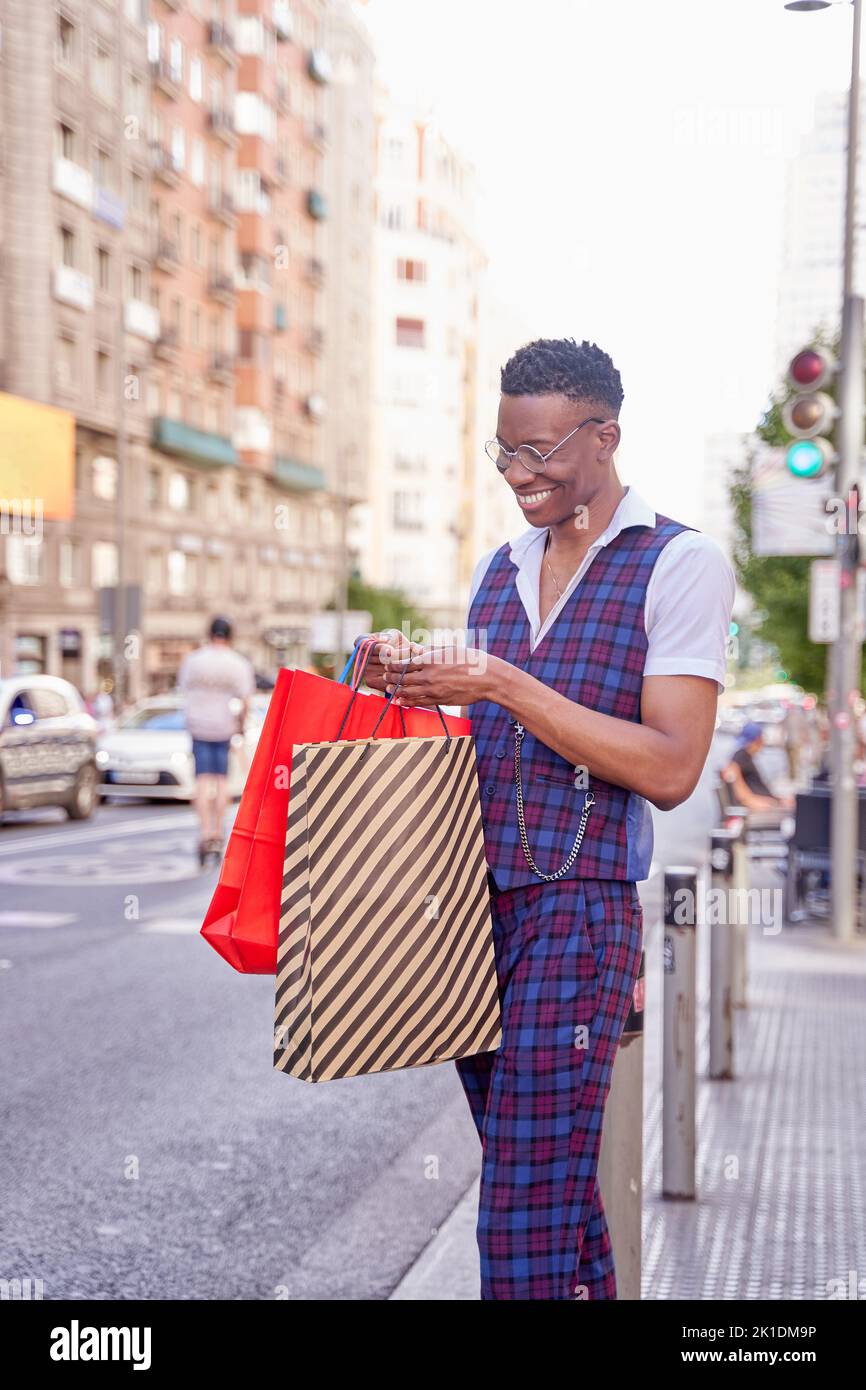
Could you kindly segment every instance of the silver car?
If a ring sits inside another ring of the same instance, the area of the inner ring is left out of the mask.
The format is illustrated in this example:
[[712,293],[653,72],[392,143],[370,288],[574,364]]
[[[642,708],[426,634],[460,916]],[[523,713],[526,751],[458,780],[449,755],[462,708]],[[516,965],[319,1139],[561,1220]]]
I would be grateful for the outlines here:
[[88,819],[97,803],[96,741],[98,728],[75,687],[62,678],[45,675],[27,675],[0,679],[0,819],[5,811],[43,806],[59,806],[73,819]]

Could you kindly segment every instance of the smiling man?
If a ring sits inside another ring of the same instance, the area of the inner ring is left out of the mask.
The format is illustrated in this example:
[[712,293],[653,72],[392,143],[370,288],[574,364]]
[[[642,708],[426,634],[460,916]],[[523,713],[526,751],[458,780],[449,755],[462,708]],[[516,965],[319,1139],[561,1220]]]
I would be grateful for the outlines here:
[[597,1178],[603,1115],[614,1060],[641,962],[642,914],[636,883],[650,874],[652,827],[648,801],[667,811],[688,798],[699,779],[712,739],[718,693],[723,688],[734,577],[716,543],[656,511],[618,477],[613,459],[620,441],[621,379],[609,356],[593,343],[542,339],[520,348],[503,368],[497,431],[486,452],[512,491],[529,527],[479,560],[474,573],[468,616],[470,648],[414,650],[383,642],[369,682],[390,689],[400,674],[400,703],[464,705],[475,737],[503,1020],[501,1048],[456,1063],[483,1146],[478,1233],[482,1299],[615,1299],[613,1259]]

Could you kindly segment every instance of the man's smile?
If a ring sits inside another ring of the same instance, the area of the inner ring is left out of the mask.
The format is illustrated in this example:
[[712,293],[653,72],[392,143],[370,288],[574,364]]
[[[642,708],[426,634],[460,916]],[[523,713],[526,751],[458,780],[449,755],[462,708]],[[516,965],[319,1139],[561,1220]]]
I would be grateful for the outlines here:
[[551,487],[541,490],[536,490],[532,492],[514,492],[520,506],[525,510],[530,509],[543,504],[552,494],[555,489]]

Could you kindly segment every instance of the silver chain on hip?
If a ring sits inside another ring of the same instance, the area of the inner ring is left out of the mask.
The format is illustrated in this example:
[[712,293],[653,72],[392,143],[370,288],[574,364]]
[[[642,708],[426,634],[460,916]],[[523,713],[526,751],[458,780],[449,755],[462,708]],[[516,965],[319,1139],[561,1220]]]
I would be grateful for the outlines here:
[[590,790],[586,793],[579,826],[573,846],[566,859],[559,869],[553,873],[543,873],[536,865],[529,848],[525,825],[520,762],[520,752],[522,741],[526,731],[520,722],[515,722],[515,779],[518,821],[522,847],[529,866],[537,876],[546,881],[557,880],[570,870],[579,852],[591,808],[595,801],[594,795]]

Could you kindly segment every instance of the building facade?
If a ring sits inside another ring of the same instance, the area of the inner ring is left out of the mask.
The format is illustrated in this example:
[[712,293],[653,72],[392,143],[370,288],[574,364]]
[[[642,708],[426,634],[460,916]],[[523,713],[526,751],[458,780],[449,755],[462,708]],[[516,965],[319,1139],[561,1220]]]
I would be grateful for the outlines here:
[[59,0],[56,6],[1,0],[0,101],[4,136],[0,178],[3,254],[0,270],[0,388],[11,394],[68,409],[75,417],[75,508],[69,519],[46,521],[41,539],[0,536],[0,670],[18,665],[67,675],[88,694],[112,671],[114,645],[123,642],[124,696],[170,687],[184,653],[198,642],[216,610],[235,619],[238,644],[262,670],[309,662],[312,619],[334,596],[342,554],[325,456],[325,103],[331,67],[323,44],[325,0],[265,4],[263,0],[115,0]]

